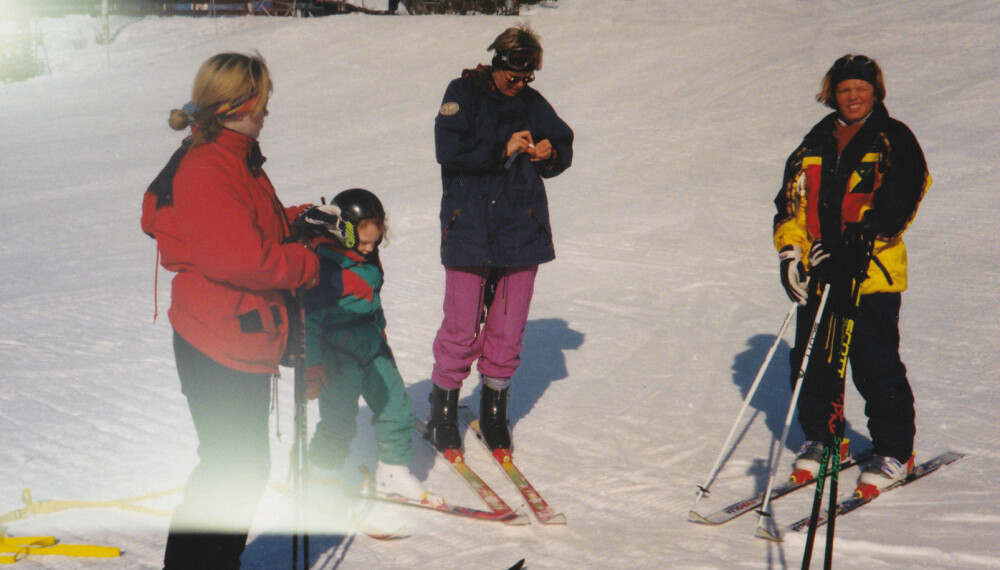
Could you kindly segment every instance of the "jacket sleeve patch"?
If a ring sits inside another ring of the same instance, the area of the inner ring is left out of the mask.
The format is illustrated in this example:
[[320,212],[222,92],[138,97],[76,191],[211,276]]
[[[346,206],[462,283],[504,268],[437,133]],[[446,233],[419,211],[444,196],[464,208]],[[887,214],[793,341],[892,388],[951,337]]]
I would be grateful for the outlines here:
[[458,102],[445,102],[440,109],[440,114],[444,116],[452,116],[458,113],[460,108]]

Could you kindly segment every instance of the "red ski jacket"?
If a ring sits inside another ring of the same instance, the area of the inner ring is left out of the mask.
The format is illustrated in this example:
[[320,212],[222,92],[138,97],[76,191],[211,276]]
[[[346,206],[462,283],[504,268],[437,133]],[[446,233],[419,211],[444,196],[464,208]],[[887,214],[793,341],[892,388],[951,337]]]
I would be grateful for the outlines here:
[[316,255],[299,243],[284,243],[290,232],[289,222],[302,208],[283,208],[265,172],[258,166],[252,172],[247,159],[257,141],[225,128],[216,141],[191,149],[182,156],[173,179],[172,204],[157,206],[157,197],[150,189],[144,196],[141,222],[143,231],[156,238],[163,268],[177,273],[172,282],[171,305],[168,314],[174,330],[195,347],[224,366],[251,373],[275,373],[287,343],[289,317],[284,297],[288,292],[304,285],[311,286],[317,282],[319,264]]

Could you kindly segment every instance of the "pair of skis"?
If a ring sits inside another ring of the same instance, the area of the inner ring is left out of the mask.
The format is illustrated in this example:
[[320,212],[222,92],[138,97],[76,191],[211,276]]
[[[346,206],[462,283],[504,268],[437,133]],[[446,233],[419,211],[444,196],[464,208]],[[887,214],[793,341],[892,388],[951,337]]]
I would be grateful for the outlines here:
[[543,524],[567,524],[565,514],[555,512],[547,503],[536,489],[515,465],[510,450],[491,450],[487,444],[479,426],[479,421],[468,407],[461,406],[459,410],[459,414],[494,461],[523,497],[539,522]]
[[[439,457],[446,461],[454,472],[483,500],[489,510],[480,510],[447,504],[435,505],[395,495],[388,495],[371,492],[365,494],[366,498],[429,509],[453,515],[480,520],[501,522],[511,525],[526,525],[531,523],[528,515],[514,510],[477,474],[466,463],[460,450],[439,451],[424,438],[427,428],[423,420],[415,417],[416,430],[421,439],[428,443]],[[552,509],[537,490],[514,464],[509,453],[493,452],[487,447],[490,456],[524,498],[538,521],[543,524],[566,524],[566,517]],[[459,411],[463,419],[482,444],[486,446],[477,419],[468,408],[461,407]]]
[[[689,521],[715,526],[724,524],[744,514],[760,507],[763,502],[763,494],[758,493],[735,502],[709,515],[702,515],[693,510],[689,511]],[[897,484],[881,491],[880,496],[894,489],[907,485],[948,465],[965,456],[961,453],[949,451],[941,454],[915,467],[913,472]],[[878,497],[860,498],[853,495],[838,502],[836,509],[839,516],[862,507]],[[773,489],[771,499],[776,499],[808,486],[816,482],[816,478],[801,483],[787,482]],[[842,471],[865,461],[870,454],[870,450],[841,464]],[[806,516],[788,526],[788,530],[798,532],[808,528],[811,516]],[[780,537],[758,528],[756,536],[780,542]],[[816,526],[821,526],[827,522],[825,515],[821,514]]]

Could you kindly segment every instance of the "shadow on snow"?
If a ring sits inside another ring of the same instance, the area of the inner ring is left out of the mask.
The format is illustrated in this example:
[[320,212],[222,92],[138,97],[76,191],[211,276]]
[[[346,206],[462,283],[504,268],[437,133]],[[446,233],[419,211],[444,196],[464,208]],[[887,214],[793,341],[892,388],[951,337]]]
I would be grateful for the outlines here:
[[[729,452],[722,462],[727,462],[742,442],[750,427],[760,415],[772,437],[771,444],[766,446],[761,442],[750,442],[750,451],[754,457],[747,473],[756,479],[755,486],[758,492],[765,491],[770,473],[769,457],[773,454],[772,450],[783,431],[792,394],[791,375],[789,360],[791,348],[787,342],[782,339],[748,407],[749,418],[743,417],[743,427],[736,435]],[[750,337],[747,342],[748,348],[735,356],[732,367],[734,384],[738,386],[744,402],[775,338],[774,335],[761,334]],[[781,462],[787,463],[790,471],[792,456],[804,442],[804,434],[793,416]],[[869,441],[867,436],[853,429],[848,420],[845,426],[845,437],[850,438],[855,451],[860,443]],[[779,469],[776,477],[781,477],[784,473]]]

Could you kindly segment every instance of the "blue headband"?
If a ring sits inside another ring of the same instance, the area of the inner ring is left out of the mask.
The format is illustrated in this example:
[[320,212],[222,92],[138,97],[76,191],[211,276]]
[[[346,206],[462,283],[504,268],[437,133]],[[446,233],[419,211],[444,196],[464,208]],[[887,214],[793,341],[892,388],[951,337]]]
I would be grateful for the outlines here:
[[194,124],[193,115],[199,111],[200,107],[192,101],[187,102],[181,109],[187,114],[189,124]]

